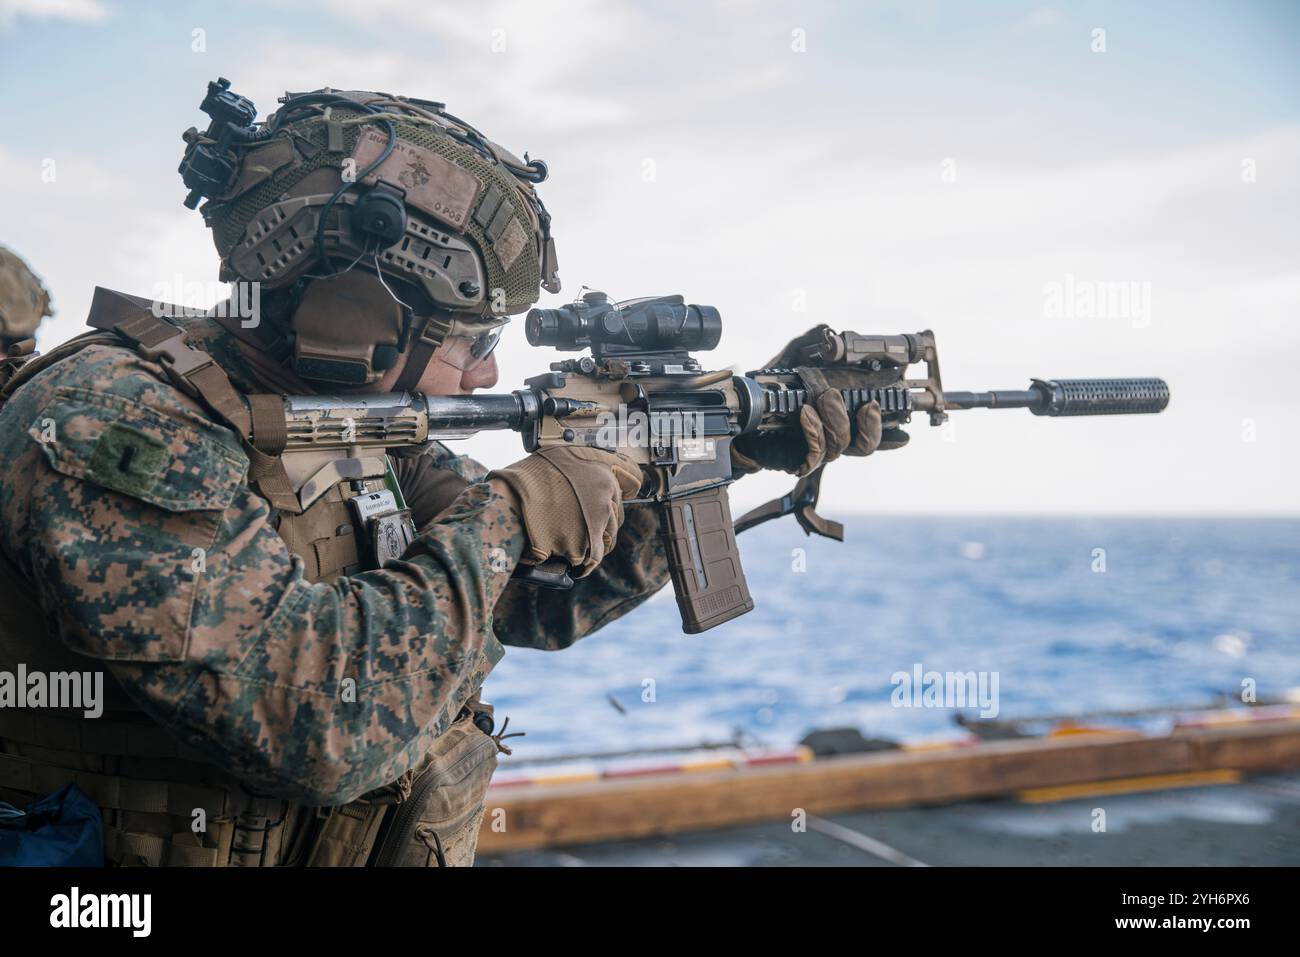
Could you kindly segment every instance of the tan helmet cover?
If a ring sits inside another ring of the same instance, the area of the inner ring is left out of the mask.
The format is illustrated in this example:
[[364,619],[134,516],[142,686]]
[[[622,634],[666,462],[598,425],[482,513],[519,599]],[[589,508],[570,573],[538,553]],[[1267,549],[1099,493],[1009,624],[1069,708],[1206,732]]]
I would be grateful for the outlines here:
[[[433,103],[377,93],[322,90],[304,96],[333,97],[333,102],[294,106],[294,94],[287,94],[280,111],[262,124],[255,140],[232,149],[240,164],[228,187],[202,207],[222,260],[222,279],[261,282],[265,289],[280,289],[331,271],[321,268],[321,239],[332,270],[358,266],[380,270],[386,279],[422,290],[437,309],[488,316],[521,313],[538,300],[540,286],[555,291],[559,286],[548,216],[530,182],[544,176],[544,164],[521,161]],[[360,204],[375,190],[400,198],[405,210],[405,228],[399,238],[382,248],[360,227]],[[386,158],[380,159],[388,143],[387,122],[396,131],[396,142]]]
[[23,339],[32,336],[43,318],[52,314],[49,294],[41,282],[21,258],[4,246],[0,244],[0,337],[7,339]]

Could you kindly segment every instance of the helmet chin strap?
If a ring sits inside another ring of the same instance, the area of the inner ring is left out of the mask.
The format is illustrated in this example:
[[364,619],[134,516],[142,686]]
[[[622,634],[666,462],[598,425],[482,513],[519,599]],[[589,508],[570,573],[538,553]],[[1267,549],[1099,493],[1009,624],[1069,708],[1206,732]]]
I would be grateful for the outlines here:
[[412,308],[397,295],[384,279],[378,259],[378,249],[375,250],[374,273],[393,300],[402,306],[407,327],[402,333],[399,347],[406,355],[406,363],[395,386],[398,391],[415,391],[435,351],[450,332],[452,322],[432,316],[421,318],[414,317]]
[[413,319],[415,324],[411,330],[410,342],[405,351],[406,362],[395,386],[396,391],[416,391],[434,353],[451,331],[451,320],[435,316],[424,317]]

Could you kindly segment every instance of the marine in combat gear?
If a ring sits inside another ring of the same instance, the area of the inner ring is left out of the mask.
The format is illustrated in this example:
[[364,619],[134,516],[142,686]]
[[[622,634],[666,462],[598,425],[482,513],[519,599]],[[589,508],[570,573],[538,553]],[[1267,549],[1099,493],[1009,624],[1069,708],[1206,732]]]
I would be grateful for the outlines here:
[[[108,674],[104,716],[0,709],[0,799],[21,806],[74,781],[103,811],[105,860],[115,865],[470,865],[489,780],[506,737],[479,689],[506,646],[561,649],[635,608],[669,580],[653,511],[622,508],[639,484],[638,469],[611,452],[557,448],[494,472],[436,442],[404,449],[287,450],[283,396],[325,392],[351,402],[394,389],[453,395],[495,383],[493,348],[509,318],[560,286],[549,216],[536,191],[546,165],[510,153],[433,101],[327,89],[285,96],[266,122],[223,80],[208,85],[208,130],[188,130],[180,174],[212,231],[224,278],[259,297],[259,322],[230,307],[203,314],[98,288],[84,335],[22,365],[0,394],[0,450],[7,467],[0,486],[0,667],[68,673],[98,667]],[[847,417],[831,403],[806,417],[807,444],[769,456],[753,448],[737,471],[773,466],[794,471],[837,456],[852,441]],[[581,575],[571,592],[530,588],[510,579],[518,562],[562,558]]]
[[38,327],[44,318],[52,315],[48,290],[23,259],[6,246],[0,244],[0,369],[0,385],[18,363],[4,363],[7,358],[19,359],[32,353],[35,348],[34,336]]

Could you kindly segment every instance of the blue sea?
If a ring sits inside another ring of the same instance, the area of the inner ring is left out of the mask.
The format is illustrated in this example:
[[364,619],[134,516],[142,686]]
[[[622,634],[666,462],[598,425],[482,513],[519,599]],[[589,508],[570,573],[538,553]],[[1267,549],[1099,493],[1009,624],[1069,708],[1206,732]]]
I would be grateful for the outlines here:
[[699,636],[684,636],[670,589],[570,649],[553,653],[511,648],[488,680],[484,695],[528,737],[516,740],[516,759],[727,741],[739,731],[751,742],[788,747],[814,728],[854,726],[869,736],[914,742],[954,735],[956,707],[897,707],[899,671],[996,673],[998,718],[1210,703],[1223,695],[1238,696],[1249,678],[1261,700],[1300,686],[1300,519],[889,517],[848,518],[845,543],[806,537],[789,518],[751,530],[739,539],[756,611]]

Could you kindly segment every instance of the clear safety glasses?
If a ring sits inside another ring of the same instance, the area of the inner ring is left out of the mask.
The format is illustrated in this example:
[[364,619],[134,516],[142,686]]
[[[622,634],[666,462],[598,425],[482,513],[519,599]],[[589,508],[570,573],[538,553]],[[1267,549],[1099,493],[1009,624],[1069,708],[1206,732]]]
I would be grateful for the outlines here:
[[490,356],[499,342],[505,327],[505,322],[486,331],[475,335],[453,332],[447,336],[439,350],[435,354],[438,359],[462,371],[468,371],[484,363]]

